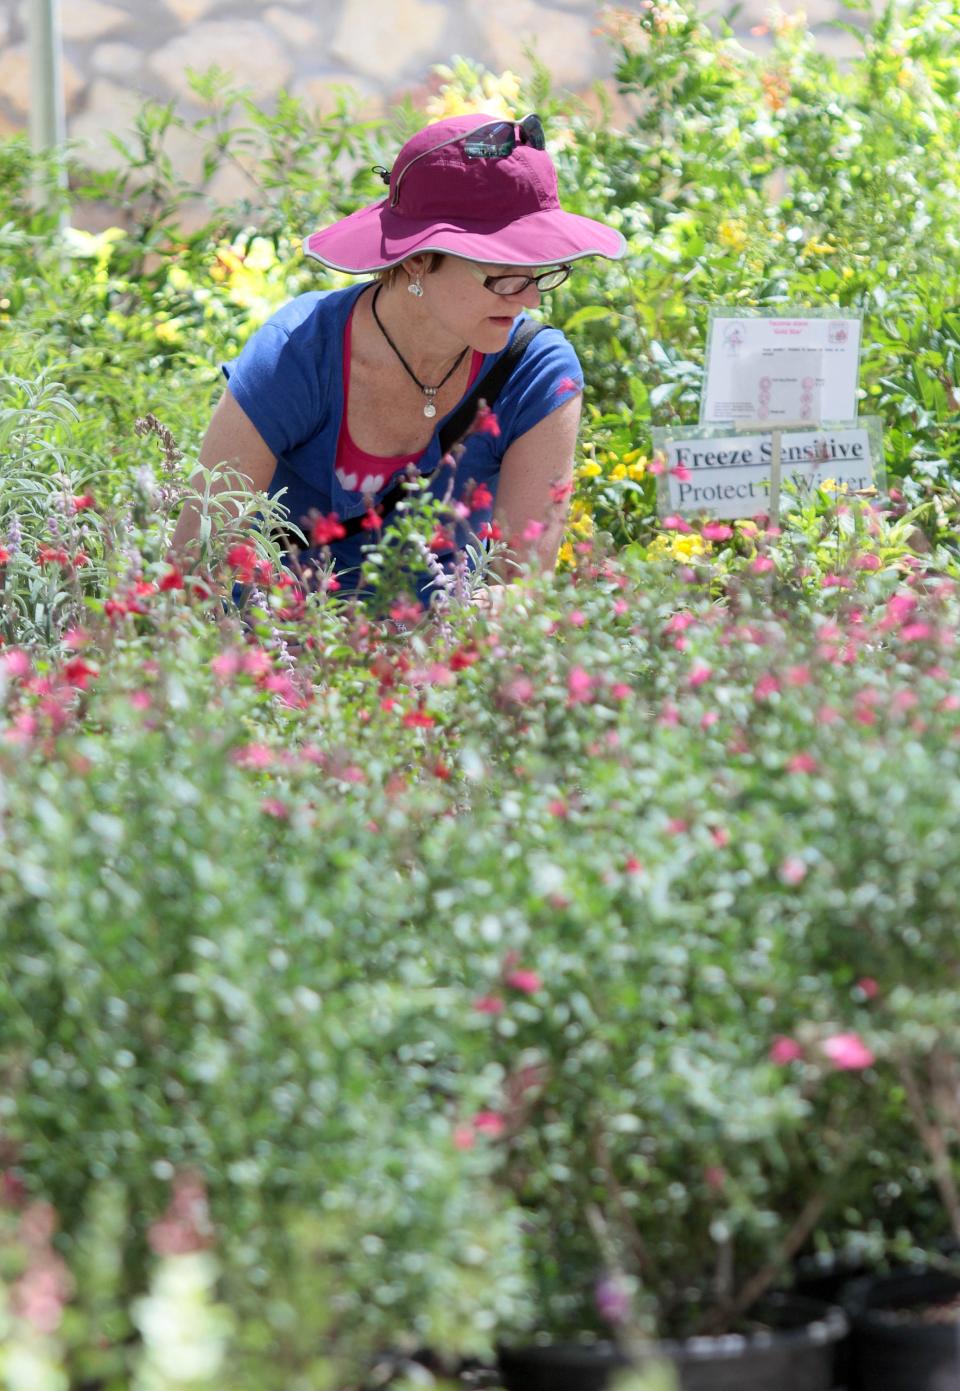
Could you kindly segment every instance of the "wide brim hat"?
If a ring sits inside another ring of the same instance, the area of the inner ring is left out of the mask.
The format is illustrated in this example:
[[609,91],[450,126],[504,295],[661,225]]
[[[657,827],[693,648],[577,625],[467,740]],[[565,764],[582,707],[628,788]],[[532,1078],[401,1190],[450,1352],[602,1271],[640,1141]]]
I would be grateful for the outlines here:
[[560,204],[555,167],[547,151],[518,141],[505,156],[481,157],[468,153],[468,138],[489,125],[522,131],[523,125],[476,113],[437,122],[421,130],[403,146],[391,172],[388,197],[306,237],[304,252],[331,268],[355,275],[388,269],[412,255],[433,251],[493,265],[537,266],[566,263],[593,255],[618,260],[627,248],[621,232],[597,220],[565,211]]

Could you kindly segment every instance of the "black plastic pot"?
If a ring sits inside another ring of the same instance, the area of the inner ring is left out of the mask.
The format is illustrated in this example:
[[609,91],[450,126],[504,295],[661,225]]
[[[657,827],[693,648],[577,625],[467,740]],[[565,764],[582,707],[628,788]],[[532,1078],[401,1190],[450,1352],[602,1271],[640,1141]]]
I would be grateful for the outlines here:
[[[833,1346],[847,1334],[847,1320],[840,1309],[791,1295],[773,1297],[758,1313],[775,1331],[747,1336],[734,1335],[650,1344],[644,1355],[674,1364],[682,1391],[833,1391]],[[590,1346],[566,1345],[500,1349],[500,1369],[505,1391],[608,1391],[614,1371],[626,1365],[626,1359],[612,1344],[598,1344]]]
[[[796,1295],[829,1304],[842,1304],[842,1291],[855,1280],[866,1276],[870,1269],[862,1262],[831,1256],[826,1257],[806,1256],[795,1262],[792,1290]],[[850,1338],[846,1337],[834,1344],[833,1380],[836,1387],[848,1388],[850,1381]]]
[[[960,1297],[960,1277],[922,1269],[909,1269],[881,1277],[868,1277],[854,1282],[843,1290],[842,1301],[851,1321],[849,1378],[851,1391],[960,1391],[960,1322],[930,1323],[919,1321],[920,1311]],[[916,1309],[919,1318],[910,1320],[909,1310]]]

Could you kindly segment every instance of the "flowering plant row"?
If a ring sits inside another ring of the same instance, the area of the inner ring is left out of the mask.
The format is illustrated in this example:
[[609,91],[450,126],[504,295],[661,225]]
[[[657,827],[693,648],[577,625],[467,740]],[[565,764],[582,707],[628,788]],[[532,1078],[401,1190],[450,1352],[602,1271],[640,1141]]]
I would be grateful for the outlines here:
[[[625,268],[584,270],[553,301],[588,370],[587,418],[560,577],[522,574],[494,607],[486,583],[500,540],[488,533],[425,612],[404,586],[411,556],[428,565],[442,517],[413,500],[390,535],[369,518],[369,602],[344,601],[322,563],[341,519],[312,519],[320,582],[305,594],[269,537],[263,500],[201,477],[202,558],[187,572],[167,550],[224,359],[274,306],[310,284],[290,232],[375,197],[368,173],[395,134],[354,120],[348,106],[321,120],[287,98],[267,117],[207,77],[211,153],[260,147],[264,199],[192,233],[180,221],[188,194],[162,156],[174,111],[146,109],[128,166],[86,188],[99,199],[123,193],[130,226],[60,239],[27,194],[38,171],[16,140],[0,147],[0,327],[7,349],[0,385],[0,1060],[4,1083],[0,1129],[0,1366],[12,1386],[350,1389],[401,1381],[405,1358],[430,1347],[438,1374],[506,1339],[695,1334],[741,1328],[755,1303],[813,1246],[880,1258],[960,1237],[955,1148],[960,684],[952,405],[956,383],[954,26],[937,6],[896,11],[867,38],[864,62],[839,75],[791,21],[761,62],[678,7],[650,6],[615,33],[629,120],[596,122],[536,82],[528,98],[460,63],[441,77],[435,106],[502,99],[545,111],[572,206],[621,220],[631,246]],[[828,484],[771,522],[654,519],[649,425],[694,414],[707,301],[859,303],[868,313],[864,394],[885,419],[894,485],[889,499],[849,496]],[[891,225],[915,230],[890,274]]]

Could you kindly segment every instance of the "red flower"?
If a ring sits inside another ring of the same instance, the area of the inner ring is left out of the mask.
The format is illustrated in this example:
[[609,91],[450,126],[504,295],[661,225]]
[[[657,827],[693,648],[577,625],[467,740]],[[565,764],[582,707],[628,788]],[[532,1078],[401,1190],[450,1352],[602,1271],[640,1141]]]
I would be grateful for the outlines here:
[[339,518],[335,512],[330,512],[326,517],[321,516],[314,522],[310,533],[312,544],[316,546],[327,545],[346,536],[346,531]]
[[422,605],[417,601],[404,598],[395,602],[389,611],[390,618],[399,623],[416,623],[423,616],[424,610]]
[[184,589],[184,577],[180,569],[174,565],[169,568],[161,578],[158,584],[158,589],[162,592],[178,590]]
[[56,564],[64,567],[69,564],[69,556],[65,549],[45,545],[41,545],[38,549],[37,555],[38,563],[42,566],[49,564]]
[[81,657],[75,657],[66,662],[62,669],[62,674],[67,683],[81,690],[87,689],[91,679],[99,675],[99,669],[95,666],[88,663]]
[[361,521],[361,528],[368,531],[377,531],[383,528],[383,520],[378,511],[370,506]]
[[226,556],[226,563],[236,570],[238,580],[242,583],[247,584],[252,583],[257,562],[257,555],[254,546],[248,542],[238,543],[231,547]]
[[429,728],[435,725],[434,717],[425,711],[420,709],[406,712],[402,719],[402,724],[408,728]]
[[0,566],[7,564],[10,558],[10,553],[7,548],[0,546]]
[[90,494],[71,497],[71,509],[74,514],[95,506],[95,498]]
[[436,554],[449,551],[453,545],[451,538],[446,534],[442,528],[437,528],[429,542],[429,549]]
[[449,660],[450,669],[454,671],[465,669],[479,660],[480,653],[475,648],[461,647],[452,654]]
[[553,503],[559,505],[565,502],[571,495],[573,491],[573,482],[564,482],[556,481],[551,484],[551,499]]
[[497,416],[484,402],[479,408],[472,428],[474,432],[489,434],[492,438],[500,437],[501,431]]
[[481,541],[490,540],[497,541],[502,539],[502,531],[498,524],[495,522],[486,522],[482,524],[477,533],[478,537]]
[[469,503],[471,511],[483,509],[491,506],[494,500],[493,495],[485,484],[479,482],[473,490],[469,499]]

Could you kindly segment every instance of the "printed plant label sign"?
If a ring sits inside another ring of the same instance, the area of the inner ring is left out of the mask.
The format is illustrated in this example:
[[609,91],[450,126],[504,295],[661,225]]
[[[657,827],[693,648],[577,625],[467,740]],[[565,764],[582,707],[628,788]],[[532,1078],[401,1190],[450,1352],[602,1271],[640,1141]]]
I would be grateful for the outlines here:
[[[670,427],[653,430],[655,463],[658,467],[658,509],[661,515],[672,513],[701,514],[723,519],[748,518],[767,511],[773,452],[773,433],[732,433],[713,427]],[[862,417],[854,422],[809,430],[785,431],[781,434],[781,506],[784,510],[802,501],[816,489],[825,486],[847,493],[882,492],[884,484],[882,429],[879,417]]]
[[705,382],[701,399],[700,424],[796,424],[856,419],[862,317],[845,310],[798,310],[790,315],[746,314],[742,311],[719,308],[711,312],[708,329]]

